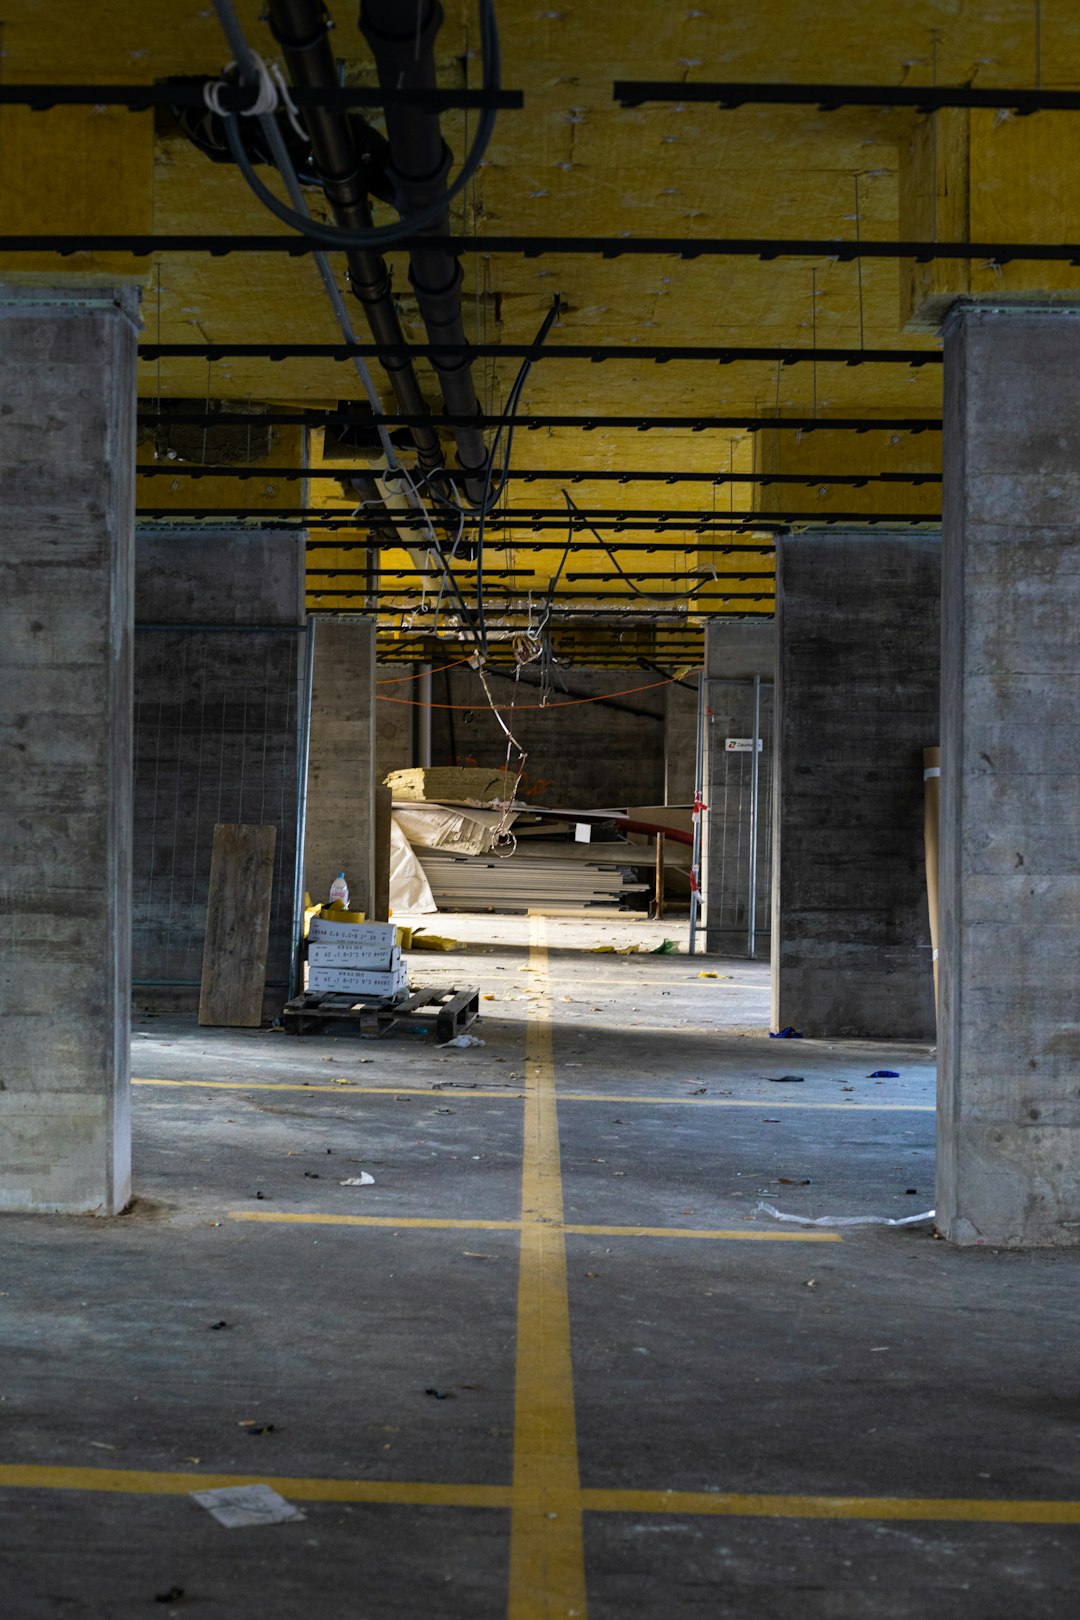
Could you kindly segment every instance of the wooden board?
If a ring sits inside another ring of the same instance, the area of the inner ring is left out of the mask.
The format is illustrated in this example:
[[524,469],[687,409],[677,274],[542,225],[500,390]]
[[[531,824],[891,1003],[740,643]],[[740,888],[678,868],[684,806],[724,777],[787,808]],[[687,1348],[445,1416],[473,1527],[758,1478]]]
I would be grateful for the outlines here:
[[199,1010],[199,1025],[255,1028],[261,1023],[268,947],[276,829],[267,825],[217,824],[214,831]]

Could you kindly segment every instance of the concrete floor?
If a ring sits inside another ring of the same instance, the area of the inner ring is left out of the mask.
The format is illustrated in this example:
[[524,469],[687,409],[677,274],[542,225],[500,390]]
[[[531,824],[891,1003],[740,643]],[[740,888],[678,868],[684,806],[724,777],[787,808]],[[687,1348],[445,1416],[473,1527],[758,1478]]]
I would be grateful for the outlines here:
[[[439,1051],[429,1042],[201,1030],[189,1019],[141,1018],[134,1029],[135,1209],[115,1221],[6,1217],[0,1295],[0,1612],[11,1620],[201,1614],[232,1620],[472,1620],[585,1614],[596,1620],[860,1620],[864,1617],[1060,1620],[1080,1604],[1077,1347],[1079,1255],[950,1250],[925,1228],[849,1228],[838,1242],[754,1213],[760,1199],[801,1214],[915,1214],[933,1205],[933,1064],[926,1048],[767,1040],[767,969],[712,957],[591,955],[594,943],[658,943],[662,924],[546,922],[547,953],[531,948],[528,919],[442,918],[426,924],[474,942],[467,954],[411,956],[413,978],[481,985],[483,1049]],[[302,1522],[226,1531],[186,1494],[237,1477],[271,1481],[306,1512]],[[543,1132],[550,1039],[562,1161]],[[363,1169],[374,1185],[341,1186]]]

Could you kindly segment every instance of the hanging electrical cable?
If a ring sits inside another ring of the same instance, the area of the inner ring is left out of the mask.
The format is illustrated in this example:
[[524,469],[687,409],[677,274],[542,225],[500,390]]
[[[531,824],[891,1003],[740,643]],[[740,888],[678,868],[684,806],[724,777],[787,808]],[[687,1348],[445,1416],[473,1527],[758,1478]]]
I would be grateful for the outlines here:
[[[607,555],[617,573],[628,586],[633,594],[647,601],[660,605],[668,603],[674,594],[682,594],[689,598],[694,597],[708,586],[716,582],[717,578],[715,567],[711,569],[710,575],[700,581],[698,585],[681,593],[670,593],[666,596],[654,596],[640,589],[632,577],[624,570],[612,548],[588,521],[579,518],[579,526],[583,528],[595,538],[599,546]],[[561,492],[570,510],[576,513],[580,511],[564,487]]]
[[[522,362],[510,391],[504,411],[490,446],[484,472],[483,497],[479,508],[477,532],[475,544],[477,625],[479,629],[481,650],[486,652],[486,631],[483,602],[483,562],[486,518],[505,487],[510,463],[516,419],[522,392],[536,358],[532,354]],[[561,296],[557,292],[533,342],[533,349],[541,348],[562,310]],[[492,486],[492,477],[501,439],[505,430],[507,436],[500,477],[497,485]]]

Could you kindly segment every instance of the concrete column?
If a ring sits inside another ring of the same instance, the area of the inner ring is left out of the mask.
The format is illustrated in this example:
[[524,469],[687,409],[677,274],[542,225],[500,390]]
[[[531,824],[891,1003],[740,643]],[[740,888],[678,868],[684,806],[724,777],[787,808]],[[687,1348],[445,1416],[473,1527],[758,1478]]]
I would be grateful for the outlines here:
[[936,1029],[924,862],[922,748],[935,742],[938,725],[940,541],[897,532],[820,530],[782,539],[778,546],[778,635],[773,908],[773,1028],[793,1026],[810,1036],[932,1040]]
[[331,882],[340,870],[347,872],[351,908],[373,915],[375,903],[375,800],[376,772],[375,679],[375,623],[368,619],[320,617],[316,625],[305,857],[305,884],[314,899],[328,899]]
[[714,622],[706,630],[705,820],[703,890],[705,905],[705,951],[736,956],[748,955],[749,903],[751,876],[750,795],[751,755],[727,752],[727,739],[752,737],[754,721],[754,677],[761,680],[763,748],[759,756],[759,814],[756,844],[757,872],[756,956],[769,956],[770,911],[767,904],[770,845],[768,813],[772,692],[775,657],[775,626],[770,619]]
[[4,713],[0,729],[0,845],[4,852],[0,1010],[4,1033],[0,1078],[0,1210],[118,1214],[130,1197],[129,1036],[132,692],[131,663],[137,293],[129,289],[0,286],[0,501],[4,518],[0,559],[0,661]]
[[136,544],[135,726],[135,805],[133,923],[133,993],[138,1010],[189,1011],[198,1005],[214,826],[218,821],[272,824],[277,829],[267,970],[267,1016],[279,1011],[287,996],[291,951],[297,808],[297,738],[302,648],[304,535],[277,531],[194,532],[179,525],[170,533],[139,531]]
[[1006,1246],[1076,1244],[1080,1239],[1080,1011],[1080,649],[1075,632],[1080,596],[1080,308],[992,309],[961,305],[946,325],[940,986],[941,1004],[937,1204],[939,1225],[952,1241]]

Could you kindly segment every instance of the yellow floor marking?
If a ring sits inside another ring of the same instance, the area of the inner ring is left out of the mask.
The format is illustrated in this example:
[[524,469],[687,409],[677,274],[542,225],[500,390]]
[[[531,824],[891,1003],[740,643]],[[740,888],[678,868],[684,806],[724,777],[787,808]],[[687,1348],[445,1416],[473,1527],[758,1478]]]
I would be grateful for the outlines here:
[[474,1230],[519,1230],[521,1223],[517,1220],[476,1220],[441,1218],[342,1215],[336,1214],[296,1212],[231,1211],[228,1218],[232,1220],[275,1224],[280,1223],[316,1224],[340,1226]]
[[998,1523],[1037,1523],[1080,1524],[1080,1501],[1054,1500],[1005,1500],[953,1498],[861,1497],[757,1494],[747,1495],[695,1492],[585,1489],[581,1494],[585,1511],[626,1513],[635,1515],[668,1514],[814,1519],[869,1520],[885,1519]]
[[131,1080],[132,1085],[139,1086],[239,1090],[250,1092],[299,1092],[329,1093],[337,1095],[357,1094],[371,1096],[421,1096],[436,1099],[452,1094],[456,1097],[520,1100],[524,1089],[467,1090],[454,1087],[364,1086],[353,1082],[333,1084],[289,1082],[237,1081],[217,1081],[197,1079],[157,1079],[140,1078]]
[[526,1036],[526,1070],[531,1090],[525,1101],[516,1367],[513,1492],[508,1609],[508,1620],[565,1620],[586,1615],[584,1552],[572,1366],[560,1155],[547,981],[546,927],[542,917],[530,921],[530,962],[543,993],[532,1001]]
[[0,1466],[0,1487],[159,1495],[182,1495],[193,1491],[265,1483],[292,1500],[401,1504],[455,1507],[508,1508],[511,1497],[510,1487],[462,1484],[307,1478],[253,1474],[213,1474],[7,1464]]
[[[580,1490],[580,1508],[587,1512],[627,1514],[637,1516],[667,1515],[776,1518],[1080,1525],[1080,1501],[1059,1500],[833,1496],[592,1489]],[[514,1493],[511,1486],[236,1474],[152,1471],[25,1464],[0,1464],[0,1489],[37,1489],[135,1495],[185,1495],[192,1491],[266,1483],[290,1500],[341,1502],[499,1510],[511,1507]]]
[[[525,1231],[538,1222],[526,1220],[496,1220],[425,1217],[362,1216],[328,1213],[248,1211],[229,1211],[229,1220],[270,1224],[311,1224],[366,1227]],[[553,1220],[543,1222],[545,1230],[556,1234],[607,1237],[641,1237],[724,1241],[813,1242],[840,1243],[840,1234],[828,1232],[792,1232],[763,1229],[702,1229],[601,1225],[568,1225]]]
[[809,1242],[842,1242],[839,1234],[825,1231],[807,1232],[789,1232],[750,1228],[726,1229],[697,1229],[635,1226],[569,1225],[563,1228],[567,1234],[607,1237],[640,1237],[729,1241]]
[[[135,1086],[240,1090],[252,1092],[271,1091],[301,1091],[341,1095],[350,1093],[367,1096],[411,1096],[438,1097],[452,1094],[457,1099],[487,1099],[520,1100],[529,1090],[527,1084],[518,1089],[483,1090],[454,1087],[364,1086],[349,1081],[348,1085],[316,1083],[137,1078],[131,1081]],[[808,1102],[775,1101],[769,1097],[759,1100],[685,1096],[632,1095],[611,1093],[588,1093],[559,1091],[557,1101],[614,1104],[683,1104],[701,1107],[739,1107],[776,1110],[819,1110],[888,1112],[897,1111],[935,1112],[935,1104]]]
[[888,1104],[797,1101],[776,1101],[770,1096],[759,1100],[689,1096],[624,1095],[620,1094],[569,1092],[559,1090],[558,1102],[575,1102],[625,1104],[686,1104],[701,1107],[719,1107],[752,1108],[769,1112],[785,1110],[819,1110],[889,1112],[894,1111],[918,1111],[935,1112],[935,1104],[893,1103]]

